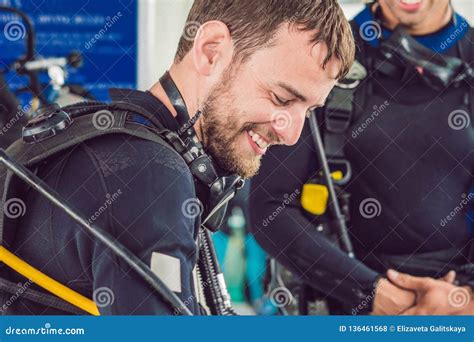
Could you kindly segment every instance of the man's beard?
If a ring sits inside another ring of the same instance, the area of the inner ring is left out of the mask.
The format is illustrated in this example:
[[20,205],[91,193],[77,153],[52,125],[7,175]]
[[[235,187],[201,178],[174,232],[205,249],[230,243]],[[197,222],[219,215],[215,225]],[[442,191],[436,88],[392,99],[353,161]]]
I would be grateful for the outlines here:
[[261,163],[261,157],[251,152],[242,151],[238,149],[238,138],[254,127],[254,124],[248,124],[241,127],[238,118],[241,117],[240,113],[237,109],[233,107],[234,99],[231,93],[232,84],[231,80],[232,76],[230,71],[224,73],[222,80],[210,93],[203,106],[202,113],[201,133],[203,137],[203,142],[206,152],[210,154],[216,163],[223,171],[237,174],[245,178],[253,177],[257,172]]

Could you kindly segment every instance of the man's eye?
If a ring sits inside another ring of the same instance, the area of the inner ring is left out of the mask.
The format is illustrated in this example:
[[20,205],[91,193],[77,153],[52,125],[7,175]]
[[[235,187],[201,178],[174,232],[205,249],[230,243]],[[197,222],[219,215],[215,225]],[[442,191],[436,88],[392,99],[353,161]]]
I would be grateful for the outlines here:
[[273,94],[274,101],[276,105],[281,106],[285,106],[289,104],[292,101],[283,99],[275,94]]

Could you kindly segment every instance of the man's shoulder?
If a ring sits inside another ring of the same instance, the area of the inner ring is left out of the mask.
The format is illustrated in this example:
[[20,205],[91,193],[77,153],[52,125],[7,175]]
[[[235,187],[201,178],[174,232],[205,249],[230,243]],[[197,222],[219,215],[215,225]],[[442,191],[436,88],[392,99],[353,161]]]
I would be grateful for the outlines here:
[[124,134],[111,134],[82,143],[83,149],[87,150],[90,158],[95,159],[97,164],[105,174],[130,168],[140,170],[146,168],[162,169],[183,175],[191,175],[190,170],[183,158],[169,145],[166,142],[160,143]]
[[160,143],[125,134],[119,134],[113,133],[86,140],[55,154],[44,160],[40,168],[47,175],[54,177],[80,179],[86,180],[92,178],[120,179],[124,181],[128,179],[135,179],[145,182],[152,181],[154,177],[160,183],[180,178],[180,186],[189,186],[193,184],[191,171],[182,157],[166,142]]
[[174,207],[181,207],[182,203],[189,198],[195,198],[195,189],[193,179],[189,168],[179,154],[165,145],[123,134],[110,134],[80,143],[72,149],[57,155],[40,169],[41,174],[49,184],[54,185],[59,193],[66,198],[71,198],[71,204],[89,215],[93,214],[107,202],[112,202],[107,208],[114,211],[114,216],[121,222],[131,223],[127,221],[132,217],[144,216],[143,220],[160,213],[173,214]]

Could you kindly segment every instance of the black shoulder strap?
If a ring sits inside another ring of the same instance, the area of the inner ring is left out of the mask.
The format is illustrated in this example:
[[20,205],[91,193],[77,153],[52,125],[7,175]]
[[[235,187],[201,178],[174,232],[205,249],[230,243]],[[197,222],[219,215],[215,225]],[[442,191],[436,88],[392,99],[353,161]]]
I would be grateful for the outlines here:
[[157,116],[149,112],[142,107],[128,102],[117,101],[112,103],[94,102],[83,102],[68,106],[63,108],[63,110],[70,114],[73,119],[76,117],[98,112],[102,110],[115,111],[124,111],[137,114],[145,118],[151,122],[160,132],[165,130],[162,124],[159,120]]
[[177,119],[180,125],[183,126],[188,122],[189,116],[186,105],[180,92],[178,88],[171,77],[168,71],[160,78],[160,83],[165,90],[169,99],[177,113]]
[[[349,181],[352,175],[352,170],[351,165],[344,153],[345,139],[345,134],[354,120],[356,115],[356,107],[360,108],[365,100],[367,85],[365,79],[357,80],[348,79],[347,82],[341,81],[334,87],[329,96],[326,105],[323,110],[324,116],[324,120],[323,135],[325,151],[328,163],[332,171],[338,170],[343,172],[344,176],[342,180],[336,183],[343,185]],[[364,41],[357,38],[357,26],[355,22],[351,22],[358,52],[356,56],[356,62],[362,67],[370,70],[365,52]],[[351,77],[352,72],[347,76]],[[356,101],[358,105],[355,105]]]
[[[7,151],[8,154],[27,166],[31,165],[56,153],[87,140],[100,136],[117,133],[133,135],[148,140],[169,145],[163,138],[169,131],[165,129],[157,117],[143,108],[134,104],[123,102],[102,103],[100,102],[84,102],[61,108],[74,120],[74,125],[67,129],[68,134],[57,134],[52,138],[38,143],[30,144],[20,140],[11,145]],[[139,118],[143,120],[136,120]]]

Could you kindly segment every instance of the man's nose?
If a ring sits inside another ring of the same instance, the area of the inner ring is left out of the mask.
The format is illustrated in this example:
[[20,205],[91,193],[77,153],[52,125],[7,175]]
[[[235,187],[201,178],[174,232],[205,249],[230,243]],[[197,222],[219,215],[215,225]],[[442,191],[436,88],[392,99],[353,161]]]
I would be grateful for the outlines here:
[[274,113],[272,119],[272,126],[280,138],[280,142],[286,145],[290,146],[296,144],[301,134],[302,130],[304,126],[306,114],[306,110],[288,111],[283,110]]

